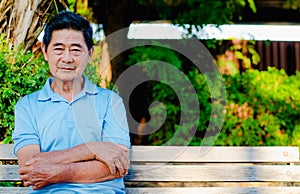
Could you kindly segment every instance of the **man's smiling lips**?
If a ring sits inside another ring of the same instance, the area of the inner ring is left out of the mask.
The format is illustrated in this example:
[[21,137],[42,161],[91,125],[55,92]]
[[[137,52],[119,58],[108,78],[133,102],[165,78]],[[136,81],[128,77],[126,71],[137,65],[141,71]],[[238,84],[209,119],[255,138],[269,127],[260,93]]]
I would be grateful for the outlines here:
[[75,69],[76,68],[70,67],[58,67],[58,69],[66,71],[71,71]]

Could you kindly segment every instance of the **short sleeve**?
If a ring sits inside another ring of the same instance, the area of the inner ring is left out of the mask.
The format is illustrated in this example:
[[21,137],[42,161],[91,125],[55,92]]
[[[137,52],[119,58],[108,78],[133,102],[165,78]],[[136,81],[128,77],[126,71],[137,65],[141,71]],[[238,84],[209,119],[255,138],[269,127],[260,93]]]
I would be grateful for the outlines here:
[[130,148],[129,128],[126,113],[125,106],[124,106],[122,98],[114,92],[111,91],[107,103],[106,113],[104,118],[103,129],[102,133],[103,141],[112,142],[119,144],[122,144]]
[[29,145],[36,144],[40,144],[38,135],[34,120],[35,119],[33,111],[31,111],[33,107],[30,107],[28,96],[26,96],[19,100],[15,107],[15,114],[14,112],[15,118],[15,127],[12,136],[14,143],[14,153],[17,154],[18,150],[23,147]]

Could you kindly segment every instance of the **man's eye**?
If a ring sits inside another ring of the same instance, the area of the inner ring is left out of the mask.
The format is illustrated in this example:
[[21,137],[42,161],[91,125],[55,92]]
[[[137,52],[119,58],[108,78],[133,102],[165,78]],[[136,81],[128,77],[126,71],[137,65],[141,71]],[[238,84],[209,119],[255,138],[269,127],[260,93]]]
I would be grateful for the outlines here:
[[57,54],[59,54],[63,53],[63,49],[61,48],[54,48],[54,52]]
[[77,55],[78,55],[82,52],[81,51],[80,49],[73,49],[71,50],[72,54]]

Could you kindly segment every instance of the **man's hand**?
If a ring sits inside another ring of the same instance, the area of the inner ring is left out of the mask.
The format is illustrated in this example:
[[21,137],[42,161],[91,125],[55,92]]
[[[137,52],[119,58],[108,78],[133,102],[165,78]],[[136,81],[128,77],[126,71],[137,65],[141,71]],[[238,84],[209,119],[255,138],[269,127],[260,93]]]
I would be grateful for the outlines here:
[[48,161],[44,159],[40,158],[34,158],[26,162],[26,166],[19,169],[19,173],[22,181],[23,181],[25,186],[30,186],[32,185],[34,190],[36,190],[56,182],[57,169],[57,165],[54,165]]
[[108,167],[109,168],[112,175],[117,175],[117,171],[119,171],[119,175],[122,177],[126,175],[128,171],[130,164],[130,154],[128,148],[125,146],[109,142],[90,142],[92,143],[87,143],[87,146],[94,155],[96,159],[105,163]]

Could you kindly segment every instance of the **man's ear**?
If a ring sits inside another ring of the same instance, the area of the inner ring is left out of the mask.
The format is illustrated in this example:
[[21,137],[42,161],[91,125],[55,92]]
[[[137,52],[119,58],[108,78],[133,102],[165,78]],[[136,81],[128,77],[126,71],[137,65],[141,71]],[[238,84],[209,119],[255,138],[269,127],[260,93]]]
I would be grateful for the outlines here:
[[89,50],[88,54],[89,52],[90,57],[92,57],[94,52],[94,46],[91,46],[93,47]]
[[94,52],[94,45],[88,52],[89,58],[89,62],[91,62]]
[[48,61],[48,58],[46,49],[46,45],[43,43],[41,43],[41,47],[44,57],[45,60]]

